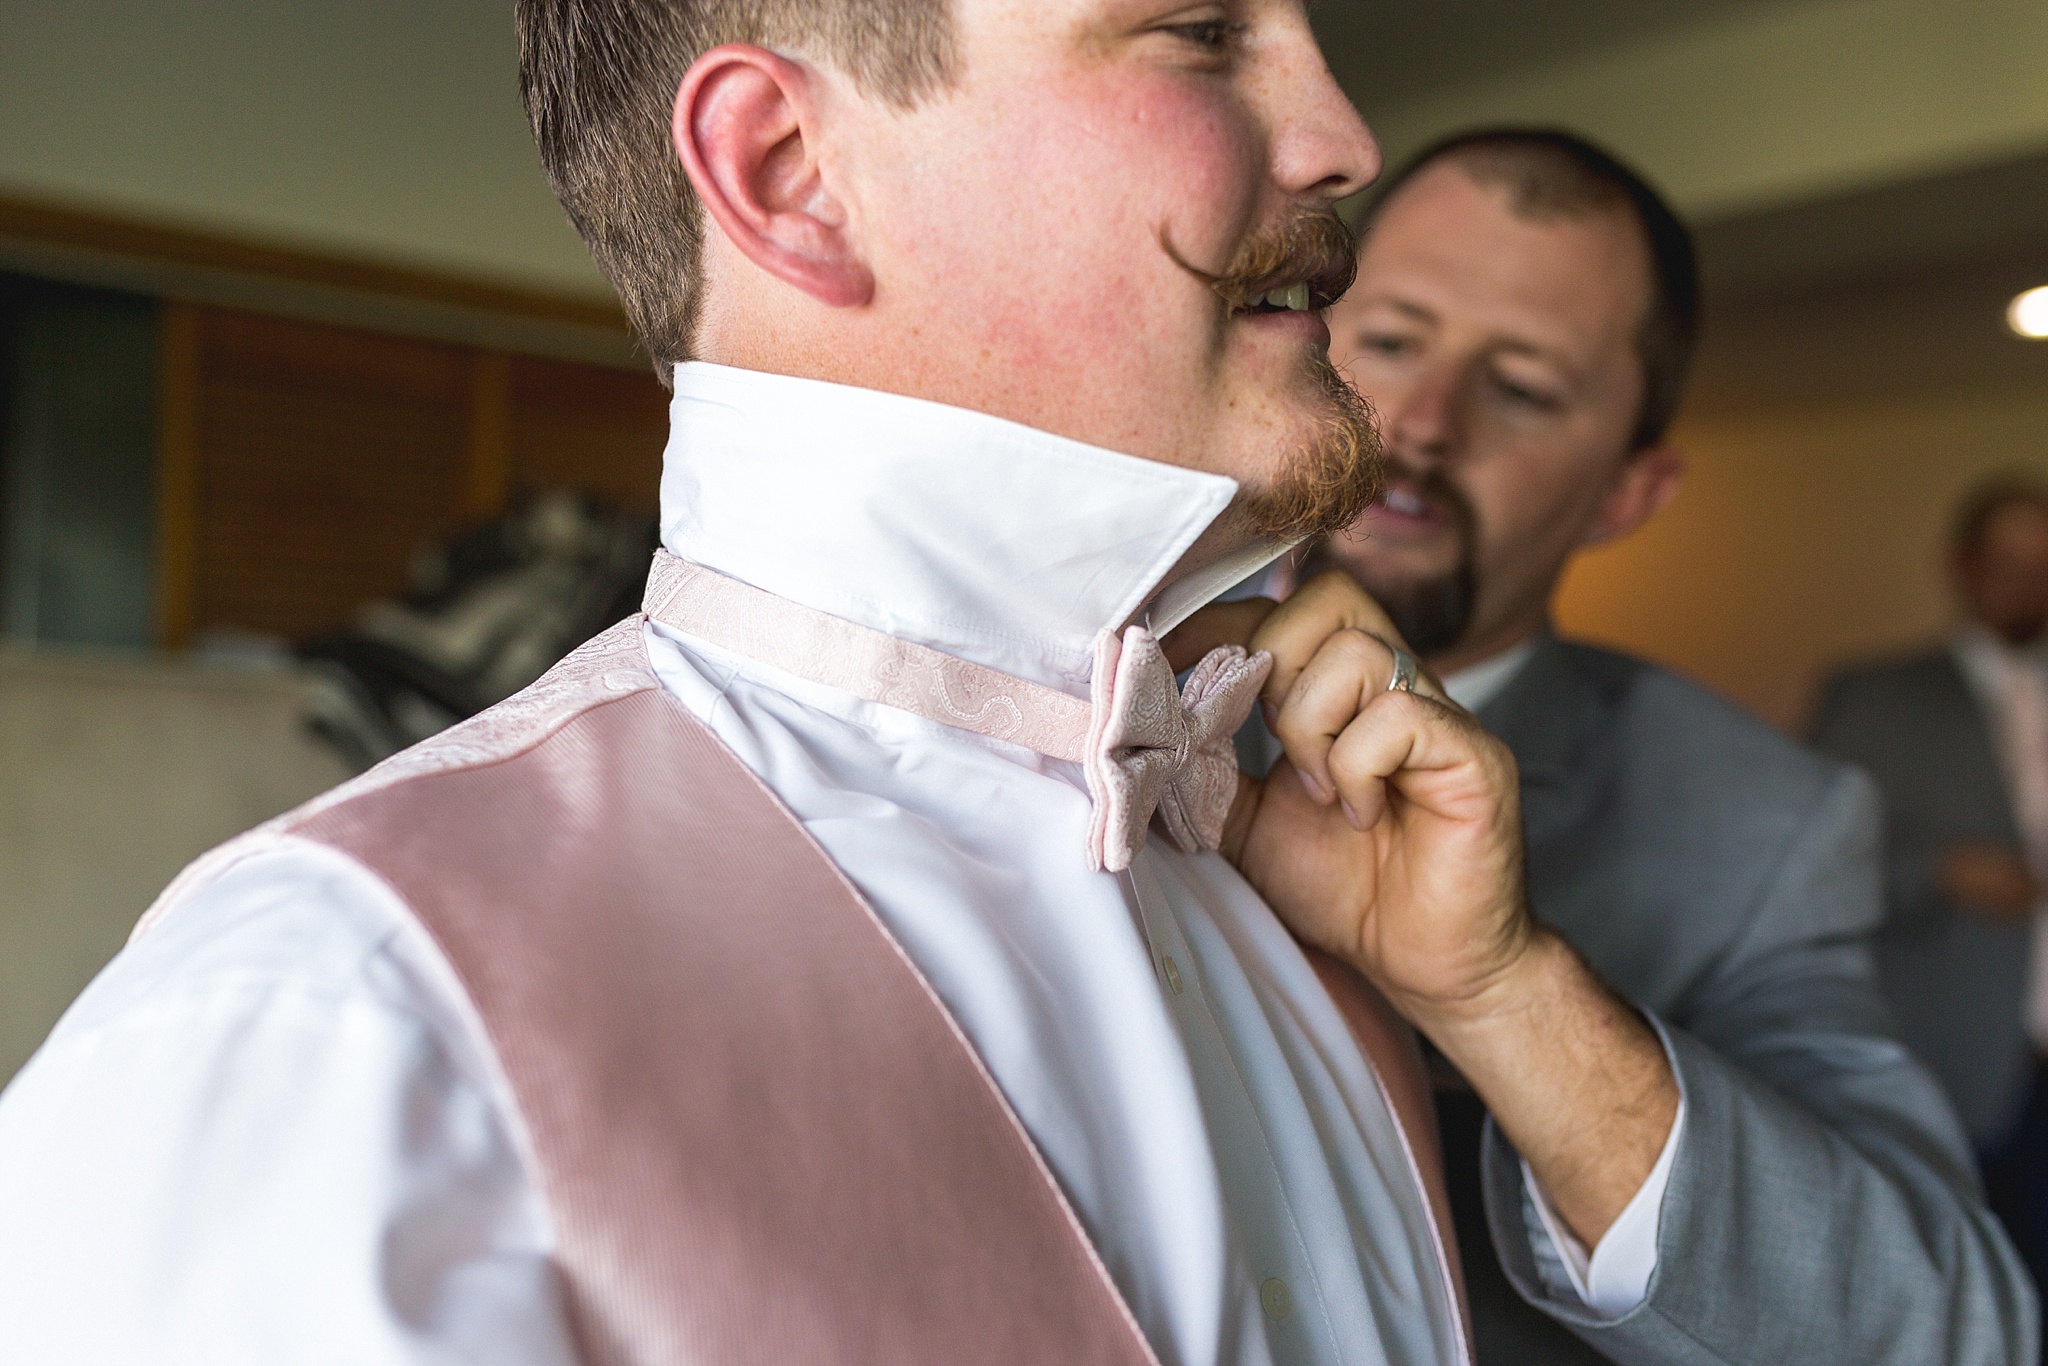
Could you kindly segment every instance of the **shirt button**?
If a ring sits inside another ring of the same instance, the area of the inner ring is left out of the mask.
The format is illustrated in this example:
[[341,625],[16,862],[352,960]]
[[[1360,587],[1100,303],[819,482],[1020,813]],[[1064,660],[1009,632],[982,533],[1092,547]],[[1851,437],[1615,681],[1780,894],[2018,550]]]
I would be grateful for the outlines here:
[[1260,1287],[1260,1301],[1266,1314],[1276,1320],[1285,1319],[1291,1312],[1293,1306],[1291,1293],[1284,1281],[1276,1277],[1264,1279]]
[[1183,991],[1183,982],[1177,964],[1172,956],[1166,954],[1162,959],[1162,969],[1166,982],[1174,995],[1180,995]]

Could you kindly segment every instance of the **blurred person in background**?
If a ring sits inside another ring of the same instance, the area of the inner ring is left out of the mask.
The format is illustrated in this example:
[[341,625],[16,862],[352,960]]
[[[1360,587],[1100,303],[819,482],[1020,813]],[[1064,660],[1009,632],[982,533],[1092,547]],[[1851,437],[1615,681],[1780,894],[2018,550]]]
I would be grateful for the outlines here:
[[1623,1214],[1595,1238],[1573,1238],[1462,1078],[1440,1077],[1439,1109],[1481,1363],[1752,1363],[2009,1362],[2034,1354],[2038,1308],[2021,1265],[1979,1198],[1968,1146],[1936,1084],[1891,1035],[1865,937],[1881,920],[1877,801],[1867,778],[1809,753],[1694,683],[1638,659],[1557,638],[1548,603],[1575,553],[1631,534],[1677,493],[1683,462],[1666,439],[1696,335],[1698,287],[1690,235],[1652,188],[1610,156],[1568,133],[1500,129],[1451,139],[1422,154],[1387,183],[1365,222],[1358,281],[1332,315],[1333,355],[1381,413],[1390,477],[1383,499],[1316,557],[1352,574],[1458,699],[1511,747],[1519,764],[1532,909],[1658,1025],[1685,1098],[1655,1167]]
[[1883,792],[1887,813],[1886,918],[1876,942],[1880,978],[1905,1039],[1946,1087],[1981,1158],[1992,1202],[2039,1278],[2043,1270],[2042,1182],[2048,1127],[2038,1115],[2038,1051],[2048,1031],[2040,942],[2043,872],[2048,869],[2048,659],[2041,642],[2048,620],[2048,486],[2002,477],[1975,489],[1958,511],[1949,569],[1963,623],[1949,639],[1910,654],[1842,670],[1825,685],[1812,729],[1816,745],[1871,772]]

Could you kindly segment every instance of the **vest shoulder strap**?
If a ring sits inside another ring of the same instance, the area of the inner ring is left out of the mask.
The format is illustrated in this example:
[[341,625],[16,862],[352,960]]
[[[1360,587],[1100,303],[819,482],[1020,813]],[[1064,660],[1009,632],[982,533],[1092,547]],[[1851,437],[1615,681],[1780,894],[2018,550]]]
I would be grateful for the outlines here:
[[[800,1361],[1158,1366],[1154,1355],[1052,1175],[968,1040],[876,914],[782,803],[655,679],[637,616],[595,638],[526,691],[200,860],[157,899],[138,935],[244,854],[279,833],[317,839],[347,852],[391,883],[450,962],[492,1040],[534,1144],[568,1304],[592,1366]],[[1435,1259],[1467,1324],[1429,1097],[1411,1032],[1355,973],[1329,959],[1314,963],[1378,1077],[1436,1218]]]
[[559,1267],[589,1360],[609,1366],[747,1362],[1157,1364],[1059,1187],[972,1047],[877,916],[793,816],[689,711],[650,682],[636,619],[609,667],[588,657],[541,687],[556,690],[414,762],[411,771],[291,819],[289,830],[345,850],[389,881],[438,943],[480,1013],[531,1133],[557,1232]]

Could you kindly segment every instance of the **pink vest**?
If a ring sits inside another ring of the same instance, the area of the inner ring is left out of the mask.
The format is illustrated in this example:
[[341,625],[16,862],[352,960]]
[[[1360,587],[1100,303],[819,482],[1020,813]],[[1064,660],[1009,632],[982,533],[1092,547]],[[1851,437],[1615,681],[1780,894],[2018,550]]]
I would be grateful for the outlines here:
[[[138,928],[139,934],[265,835],[292,834],[340,848],[390,883],[446,956],[482,1019],[532,1139],[568,1305],[590,1366],[829,1362],[897,1366],[1156,1365],[1153,1353],[1044,1162],[968,1041],[879,918],[785,807],[652,675],[638,616],[594,639],[528,690],[202,860],[171,886]],[[1464,1312],[1429,1094],[1412,1036],[1356,974],[1327,959],[1316,964],[1382,1082],[1437,1220],[1433,1257]]]

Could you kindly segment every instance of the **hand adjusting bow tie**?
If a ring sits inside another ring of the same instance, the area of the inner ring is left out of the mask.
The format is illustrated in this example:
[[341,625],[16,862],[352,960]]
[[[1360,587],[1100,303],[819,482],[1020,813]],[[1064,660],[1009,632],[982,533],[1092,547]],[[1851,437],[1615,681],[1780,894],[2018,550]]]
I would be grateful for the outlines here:
[[644,601],[653,620],[798,677],[1082,766],[1094,807],[1086,846],[1091,868],[1120,872],[1132,863],[1155,813],[1176,845],[1188,853],[1217,848],[1236,791],[1237,767],[1233,743],[1272,667],[1270,655],[1221,646],[1200,660],[1182,691],[1155,637],[1140,625],[1097,637],[1091,703],[779,597],[658,551]]

